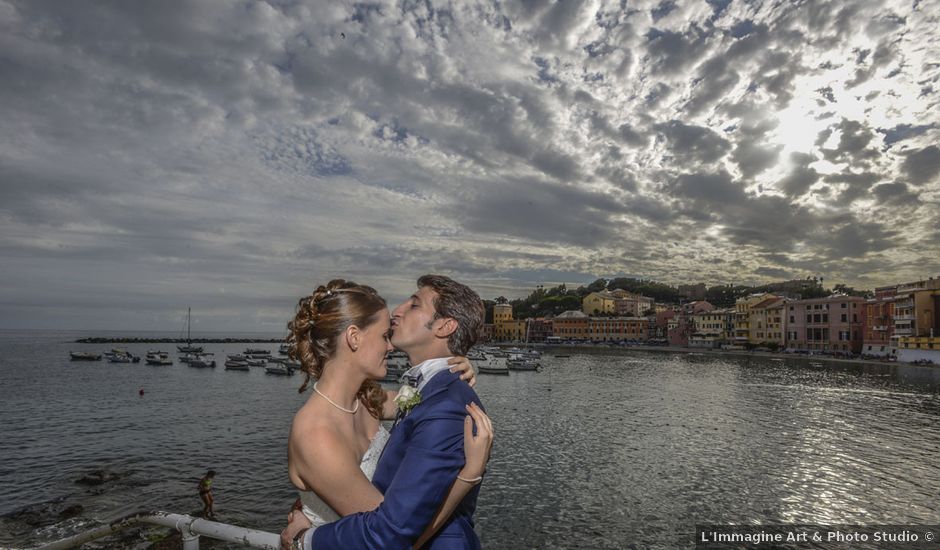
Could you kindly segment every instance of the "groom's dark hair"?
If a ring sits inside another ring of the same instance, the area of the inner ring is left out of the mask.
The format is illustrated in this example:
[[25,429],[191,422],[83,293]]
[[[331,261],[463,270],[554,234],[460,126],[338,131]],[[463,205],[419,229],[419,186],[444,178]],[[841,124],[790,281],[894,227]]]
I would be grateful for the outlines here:
[[447,276],[428,274],[419,278],[417,282],[419,288],[427,287],[435,291],[438,295],[433,302],[435,310],[435,318],[453,318],[457,323],[457,329],[448,337],[448,347],[451,353],[458,355],[465,355],[476,342],[481,335],[484,322],[485,311],[483,302],[479,295],[467,286],[457,282]]

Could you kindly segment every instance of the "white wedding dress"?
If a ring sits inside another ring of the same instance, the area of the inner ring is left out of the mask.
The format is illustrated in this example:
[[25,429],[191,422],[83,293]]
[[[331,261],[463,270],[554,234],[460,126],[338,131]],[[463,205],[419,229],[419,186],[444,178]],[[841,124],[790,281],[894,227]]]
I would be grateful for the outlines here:
[[[314,527],[339,520],[340,516],[313,491],[299,491],[302,504],[302,512],[312,523]],[[389,432],[385,427],[380,425],[379,429],[371,441],[370,445],[361,459],[360,467],[367,478],[371,481],[383,450],[389,438]]]

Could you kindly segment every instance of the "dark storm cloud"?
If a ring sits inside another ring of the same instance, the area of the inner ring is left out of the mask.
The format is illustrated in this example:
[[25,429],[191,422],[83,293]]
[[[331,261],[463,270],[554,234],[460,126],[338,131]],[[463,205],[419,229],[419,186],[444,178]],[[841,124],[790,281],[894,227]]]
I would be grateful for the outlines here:
[[892,183],[887,183],[875,186],[871,190],[872,195],[877,199],[879,203],[890,205],[912,207],[918,203],[918,195],[912,192],[910,188],[903,182],[896,182]]
[[874,138],[874,132],[866,125],[857,121],[843,118],[839,124],[831,127],[840,132],[839,143],[835,149],[821,149],[825,158],[833,162],[850,160],[856,162],[864,162],[880,155],[876,149],[867,147]]
[[658,124],[653,127],[666,139],[670,153],[683,160],[709,163],[717,161],[727,153],[731,146],[729,142],[714,131],[704,127],[692,125],[687,125],[677,120],[672,120],[666,123]]
[[789,174],[777,183],[777,186],[790,197],[794,198],[802,196],[813,185],[820,179],[820,175],[815,168],[808,166],[817,160],[813,155],[799,153],[790,154],[793,167]]
[[855,173],[848,172],[827,175],[822,179],[827,183],[841,183],[846,185],[839,196],[837,202],[844,204],[850,203],[855,200],[866,196],[873,185],[881,180],[883,176],[872,172]]
[[[279,320],[313,281],[349,274],[390,294],[408,295],[416,275],[431,269],[468,277],[491,292],[518,296],[534,281],[630,273],[677,282],[689,277],[768,279],[817,268],[888,283],[893,265],[907,275],[920,269],[902,258],[907,242],[936,255],[934,215],[940,166],[935,109],[940,66],[927,52],[936,32],[923,22],[924,5],[887,5],[860,1],[765,5],[717,0],[702,4],[662,1],[633,6],[621,2],[341,4],[298,2],[49,3],[0,1],[0,113],[6,130],[0,137],[0,316],[53,327],[54,304],[68,305],[59,317],[81,327],[141,323],[112,302],[151,313],[152,328],[175,324],[186,301],[218,328],[252,328]],[[896,210],[917,211],[897,234]],[[869,212],[892,206],[876,219]]]
[[481,186],[477,191],[481,195],[473,197],[462,197],[464,204],[455,205],[454,215],[467,230],[480,233],[495,233],[536,242],[550,241],[579,246],[599,245],[613,239],[618,230],[611,217],[624,209],[622,205],[609,195],[579,189],[574,187],[530,180],[517,182],[511,186]]
[[907,155],[902,164],[902,168],[905,174],[912,184],[925,184],[935,179],[940,170],[940,149],[936,145],[932,145]]
[[650,68],[655,73],[674,74],[686,68],[696,60],[700,58],[707,36],[702,30],[694,26],[687,32],[683,33],[652,28],[646,33],[647,51],[650,58]]

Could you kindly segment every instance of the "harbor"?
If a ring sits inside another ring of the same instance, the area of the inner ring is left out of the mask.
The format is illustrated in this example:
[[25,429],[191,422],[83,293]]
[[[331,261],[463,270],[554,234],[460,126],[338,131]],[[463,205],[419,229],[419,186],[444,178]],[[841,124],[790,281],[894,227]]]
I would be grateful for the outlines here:
[[[485,548],[572,548],[590,539],[592,548],[689,546],[696,523],[859,523],[874,517],[899,523],[936,523],[939,515],[931,489],[940,483],[940,467],[934,449],[940,446],[940,368],[887,364],[827,363],[827,368],[814,368],[805,360],[779,362],[770,357],[595,347],[541,348],[541,372],[513,372],[508,376],[480,376],[477,388],[490,415],[500,420],[500,438],[489,466],[477,516],[477,529]],[[219,471],[215,488],[219,521],[251,529],[277,533],[296,494],[285,477],[284,443],[291,417],[308,396],[297,393],[301,378],[269,376],[257,367],[245,372],[191,368],[179,363],[167,367],[68,360],[75,336],[4,333],[3,409],[0,427],[0,547],[27,547],[91,529],[128,507],[193,515],[201,507],[192,487],[207,467]],[[220,358],[245,352],[245,344],[213,344],[204,349]],[[142,527],[123,534],[137,541],[169,534],[166,529]],[[128,352],[145,357],[149,344],[126,345]],[[277,356],[278,344],[273,344],[261,346]]]

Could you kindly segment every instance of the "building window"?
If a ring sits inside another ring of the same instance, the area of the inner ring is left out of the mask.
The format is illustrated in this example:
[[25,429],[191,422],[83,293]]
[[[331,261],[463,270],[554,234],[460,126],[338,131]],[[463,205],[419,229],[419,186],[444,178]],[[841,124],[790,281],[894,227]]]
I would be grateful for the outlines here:
[[846,309],[847,308],[847,304],[845,303],[841,303],[840,305],[842,309]]
[[841,313],[841,322],[847,322],[847,314],[843,313],[842,315]]

